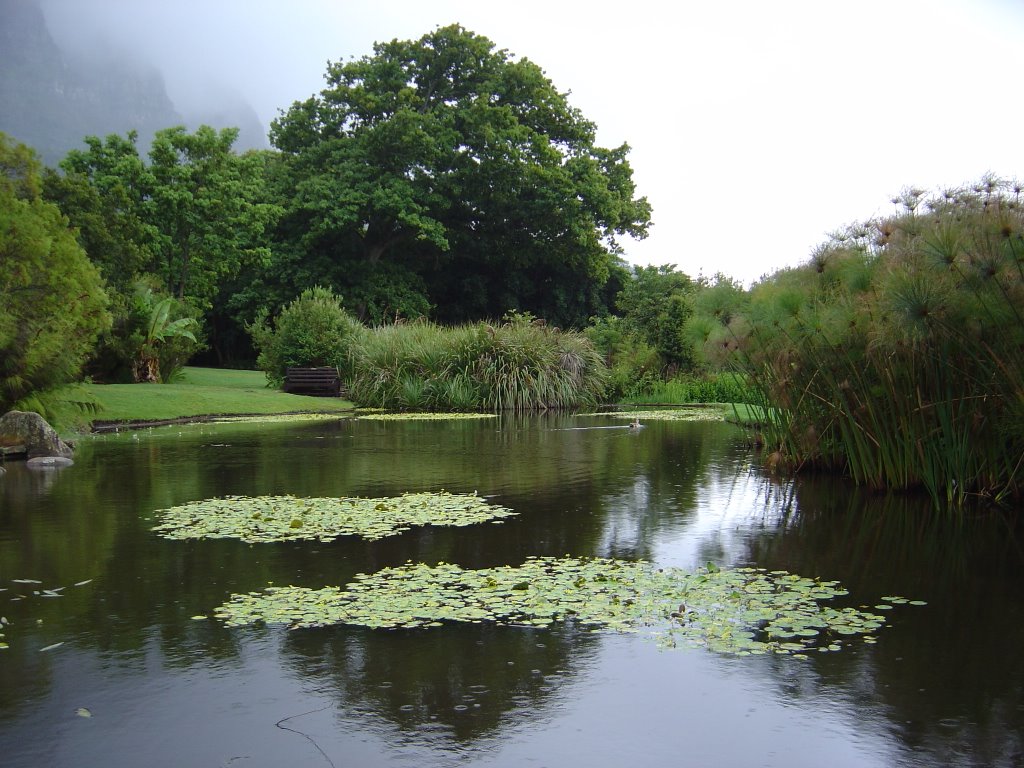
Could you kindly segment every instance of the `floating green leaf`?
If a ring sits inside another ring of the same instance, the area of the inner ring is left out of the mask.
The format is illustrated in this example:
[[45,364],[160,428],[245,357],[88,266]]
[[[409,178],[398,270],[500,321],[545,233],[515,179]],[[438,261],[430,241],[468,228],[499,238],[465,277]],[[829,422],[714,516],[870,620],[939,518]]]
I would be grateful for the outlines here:
[[724,421],[724,410],[719,407],[691,407],[689,408],[632,410],[628,411],[610,411],[582,415],[589,416],[601,416],[621,419],[647,421]]
[[868,636],[883,625],[883,617],[848,607],[837,609],[820,603],[846,593],[837,584],[751,568],[689,571],[658,569],[646,562],[567,558],[529,558],[522,566],[467,570],[445,562],[434,566],[412,564],[357,576],[346,588],[271,587],[262,592],[234,595],[214,613],[230,627],[260,623],[289,625],[293,628],[343,624],[380,628],[432,627],[443,621],[490,622],[537,627],[568,620],[596,630],[649,631],[668,646],[693,645],[731,654],[798,653],[809,650],[839,651],[838,636]]
[[416,525],[467,526],[516,515],[512,510],[488,502],[474,494],[453,494],[445,492],[422,492],[382,498],[303,498],[291,496],[228,497],[198,501],[158,511],[161,521],[153,530],[170,539],[236,538],[249,543],[300,540],[327,541],[343,535],[358,535],[370,541],[395,535]]
[[312,421],[343,420],[351,417],[351,413],[336,413],[304,413],[274,414],[239,416],[222,416],[209,420],[214,423],[282,423]]
[[361,409],[357,417],[361,420],[389,420],[412,421],[432,421],[443,420],[496,418],[496,414],[492,413],[470,412],[418,412],[368,413]]

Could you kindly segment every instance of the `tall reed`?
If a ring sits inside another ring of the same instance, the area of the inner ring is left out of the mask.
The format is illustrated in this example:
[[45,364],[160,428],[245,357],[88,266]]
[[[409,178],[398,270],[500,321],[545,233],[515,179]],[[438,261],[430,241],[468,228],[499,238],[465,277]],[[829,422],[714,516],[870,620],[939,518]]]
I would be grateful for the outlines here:
[[764,435],[771,463],[797,468],[813,465],[845,470],[858,482],[873,488],[924,488],[938,501],[959,505],[974,494],[1001,501],[1024,493],[1024,225],[1019,186],[987,178],[976,185],[928,198],[914,189],[899,198],[904,210],[891,217],[851,227],[820,248],[806,266],[774,275],[753,289],[743,332],[735,335],[736,359],[749,378],[765,416]]

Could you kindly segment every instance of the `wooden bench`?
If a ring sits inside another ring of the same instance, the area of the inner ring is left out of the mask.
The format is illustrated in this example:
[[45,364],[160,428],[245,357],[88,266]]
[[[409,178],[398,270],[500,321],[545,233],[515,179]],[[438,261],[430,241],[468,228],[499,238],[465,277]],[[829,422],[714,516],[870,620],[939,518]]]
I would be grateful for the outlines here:
[[341,397],[341,384],[339,372],[336,367],[288,367],[286,373],[286,377],[283,387],[283,392],[312,396]]

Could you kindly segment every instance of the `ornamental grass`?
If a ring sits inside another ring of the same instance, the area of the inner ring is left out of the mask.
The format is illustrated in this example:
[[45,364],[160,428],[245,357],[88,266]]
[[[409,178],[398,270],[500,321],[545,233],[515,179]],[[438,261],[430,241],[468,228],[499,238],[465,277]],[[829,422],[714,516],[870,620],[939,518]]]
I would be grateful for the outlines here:
[[401,409],[455,411],[475,410],[519,412],[548,409],[586,407],[596,405],[605,389],[608,374],[602,359],[587,339],[580,334],[553,328],[527,315],[512,315],[502,324],[479,323],[447,328],[423,321],[374,328],[363,333],[353,351],[353,376],[348,388],[353,399],[361,405]]

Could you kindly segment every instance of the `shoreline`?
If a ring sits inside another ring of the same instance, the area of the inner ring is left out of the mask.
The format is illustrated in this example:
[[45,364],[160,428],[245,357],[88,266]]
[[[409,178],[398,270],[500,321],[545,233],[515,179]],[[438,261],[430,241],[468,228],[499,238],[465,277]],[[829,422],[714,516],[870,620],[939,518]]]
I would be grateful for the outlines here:
[[88,432],[78,434],[98,434],[113,433],[164,426],[171,426],[180,424],[203,423],[249,418],[309,415],[314,415],[329,418],[335,415],[339,418],[346,418],[358,409],[354,406],[349,409],[331,412],[317,411],[293,411],[267,414],[258,412],[242,413],[224,413],[204,414],[163,419],[96,420],[90,423]]

